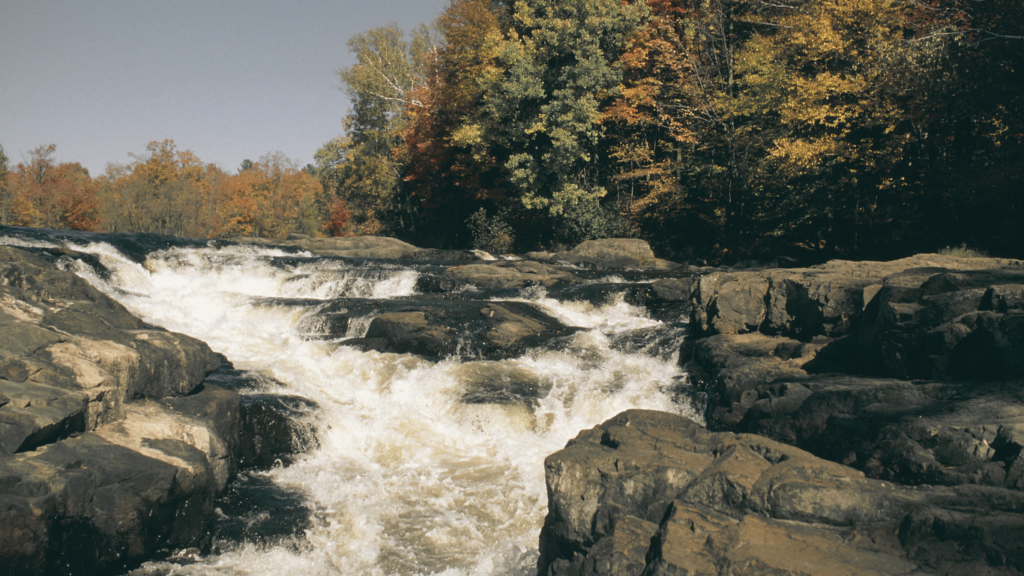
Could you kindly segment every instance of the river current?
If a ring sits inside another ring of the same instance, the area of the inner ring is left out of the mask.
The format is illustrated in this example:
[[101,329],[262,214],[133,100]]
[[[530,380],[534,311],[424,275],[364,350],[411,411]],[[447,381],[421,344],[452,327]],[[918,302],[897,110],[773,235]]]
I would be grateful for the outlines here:
[[[543,460],[579,433],[629,408],[657,409],[699,418],[678,390],[686,384],[676,356],[686,328],[682,321],[661,321],[613,294],[605,301],[558,299],[537,286],[503,298],[532,303],[564,323],[584,330],[502,362],[455,356],[437,362],[406,354],[364,352],[340,343],[364,335],[372,316],[351,322],[344,337],[325,338],[317,329],[315,311],[337,298],[399,299],[417,296],[417,279],[438,263],[375,261],[319,257],[307,252],[213,242],[138,242],[128,235],[34,233],[7,228],[0,243],[31,247],[63,247],[91,255],[90,259],[62,258],[61,263],[147,322],[199,338],[229,359],[244,380],[243,394],[278,394],[303,397],[316,406],[303,418],[316,441],[292,462],[263,472],[243,472],[220,503],[214,549],[210,554],[187,552],[143,565],[133,575],[351,574],[526,575],[536,573],[538,536],[547,510]],[[489,400],[478,392],[526,380],[540,393],[517,401],[506,395]],[[590,282],[615,284],[621,277],[592,274]],[[473,299],[489,299],[489,293],[471,290]]]

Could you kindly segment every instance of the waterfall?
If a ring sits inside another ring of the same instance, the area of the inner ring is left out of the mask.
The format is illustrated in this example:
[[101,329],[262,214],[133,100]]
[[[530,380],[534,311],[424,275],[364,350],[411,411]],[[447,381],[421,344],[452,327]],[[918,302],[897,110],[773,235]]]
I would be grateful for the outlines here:
[[0,238],[0,243],[28,246],[62,246],[96,257],[103,269],[81,259],[65,258],[62,263],[145,321],[199,338],[227,357],[249,380],[242,393],[281,394],[304,397],[319,407],[306,416],[319,442],[289,465],[241,475],[235,486],[266,490],[278,501],[248,508],[225,504],[218,510],[224,526],[255,525],[274,517],[299,519],[277,537],[218,536],[212,554],[183,553],[144,565],[137,574],[427,574],[466,575],[535,573],[538,535],[546,512],[543,460],[577,434],[629,408],[657,409],[699,418],[675,392],[685,378],[675,356],[684,331],[680,325],[661,322],[619,297],[598,303],[559,301],[540,288],[523,289],[512,299],[531,303],[564,323],[584,330],[500,362],[465,356],[432,361],[411,355],[361,351],[343,344],[346,338],[363,336],[372,316],[352,322],[342,338],[317,337],[318,325],[312,321],[320,307],[338,298],[397,299],[416,296],[416,278],[430,265],[328,258],[261,247],[196,243],[148,252],[143,259],[103,240],[102,234],[46,238]]

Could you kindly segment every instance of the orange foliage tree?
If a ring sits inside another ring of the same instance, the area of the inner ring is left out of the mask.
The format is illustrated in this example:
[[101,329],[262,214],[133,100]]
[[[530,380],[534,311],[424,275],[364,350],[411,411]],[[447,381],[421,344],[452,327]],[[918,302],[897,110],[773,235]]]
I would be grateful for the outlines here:
[[221,234],[275,238],[282,238],[294,232],[310,235],[320,234],[323,229],[324,216],[321,212],[323,187],[317,179],[305,170],[300,170],[279,151],[262,157],[249,168],[230,178],[226,201],[222,212],[224,224]]
[[484,92],[481,79],[497,74],[497,48],[501,38],[498,14],[492,2],[485,0],[452,0],[435,24],[444,42],[426,58],[424,80],[415,91],[416,100],[423,105],[407,107],[408,124],[402,134],[402,142],[395,154],[406,167],[403,180],[408,192],[419,201],[422,241],[436,245],[467,244],[465,221],[481,206],[493,207],[504,198],[502,169],[485,144],[479,102]]
[[100,223],[97,187],[86,169],[77,163],[67,163],[55,164],[52,157],[56,149],[54,144],[38,147],[31,152],[27,162],[18,164],[13,172],[8,175],[5,203],[5,222],[16,225],[81,230],[95,230]]

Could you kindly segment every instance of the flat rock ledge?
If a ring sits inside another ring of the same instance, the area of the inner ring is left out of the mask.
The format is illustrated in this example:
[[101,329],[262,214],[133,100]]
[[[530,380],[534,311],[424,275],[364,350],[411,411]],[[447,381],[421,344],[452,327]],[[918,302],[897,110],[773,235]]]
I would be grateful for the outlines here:
[[311,252],[323,256],[350,258],[373,259],[464,261],[494,259],[486,252],[463,250],[441,250],[420,248],[395,238],[372,236],[344,237],[311,237],[300,234],[290,234],[286,239],[273,239],[250,237],[236,237],[229,240],[241,243],[288,247]]
[[633,409],[579,435],[545,461],[549,509],[541,535],[539,575],[657,575],[956,574],[1019,574],[1024,568],[1024,493],[1012,490],[980,486],[909,487],[867,478],[858,470],[817,458],[799,449],[756,435],[708,431],[682,416]]
[[[267,414],[268,406],[250,402],[243,407],[238,394],[203,380],[224,361],[202,341],[147,325],[75,275],[58,269],[62,251],[0,247],[0,574],[115,574],[163,551],[209,547],[214,500],[235,475],[240,462],[256,467],[278,458],[274,451],[288,450],[290,439],[267,426],[288,426]],[[242,449],[263,442],[260,451]]]
[[691,291],[692,327],[696,337],[679,355],[697,388],[707,394],[705,417],[709,429],[757,433],[807,450],[820,457],[855,467],[871,477],[914,485],[982,485],[1024,491],[1024,261],[988,258],[962,258],[925,254],[891,262],[832,262],[813,268],[781,270],[714,270],[694,280]]

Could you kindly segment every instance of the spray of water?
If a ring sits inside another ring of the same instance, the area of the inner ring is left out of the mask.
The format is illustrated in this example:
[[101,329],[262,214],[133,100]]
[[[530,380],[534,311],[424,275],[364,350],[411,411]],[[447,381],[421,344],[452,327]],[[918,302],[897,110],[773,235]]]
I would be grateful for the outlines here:
[[[534,303],[566,324],[586,328],[558,346],[533,350],[519,358],[498,362],[457,359],[431,362],[414,356],[368,352],[309,337],[303,323],[322,301],[340,297],[391,298],[413,294],[418,272],[408,267],[359,264],[252,247],[176,248],[151,254],[144,264],[135,263],[104,242],[71,247],[96,256],[110,272],[102,276],[85,264],[71,263],[67,266],[149,322],[203,339],[240,368],[263,374],[285,384],[285,393],[306,397],[318,405],[313,422],[320,445],[288,467],[274,468],[266,477],[276,485],[303,496],[312,518],[304,533],[283,541],[221,543],[219,553],[185,562],[170,561],[147,564],[140,574],[438,574],[449,575],[530,574],[535,572],[538,535],[546,511],[543,459],[580,432],[626,409],[640,407],[694,415],[691,409],[674,401],[669,390],[682,376],[674,359],[622,351],[613,344],[618,336],[636,330],[660,330],[660,324],[620,299],[602,305],[558,302],[540,290],[524,291],[520,300]],[[267,306],[267,298],[307,299],[309,306]],[[370,318],[350,324],[348,337],[362,336]]]

